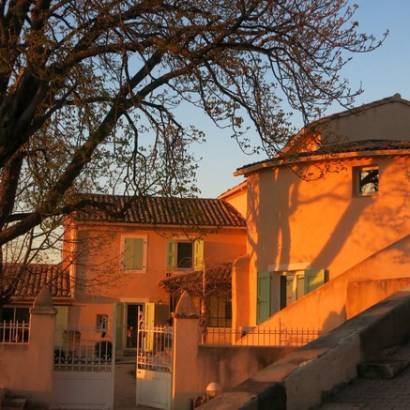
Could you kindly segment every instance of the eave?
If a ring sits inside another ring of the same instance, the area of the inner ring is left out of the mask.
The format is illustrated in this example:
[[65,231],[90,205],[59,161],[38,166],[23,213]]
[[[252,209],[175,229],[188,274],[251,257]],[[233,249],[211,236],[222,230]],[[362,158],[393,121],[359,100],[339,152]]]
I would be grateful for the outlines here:
[[295,165],[307,163],[311,163],[329,161],[343,159],[352,159],[366,157],[402,156],[410,155],[410,149],[382,149],[378,150],[369,150],[323,154],[314,154],[301,156],[297,154],[285,157],[268,160],[253,164],[237,169],[234,173],[235,176],[246,176],[252,173],[260,171],[264,169]]

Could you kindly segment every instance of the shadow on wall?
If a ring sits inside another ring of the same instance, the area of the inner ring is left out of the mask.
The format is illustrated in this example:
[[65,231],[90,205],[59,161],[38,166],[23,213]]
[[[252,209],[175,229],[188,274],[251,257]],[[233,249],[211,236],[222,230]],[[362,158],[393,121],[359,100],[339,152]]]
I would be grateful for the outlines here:
[[333,311],[330,312],[324,322],[321,331],[322,333],[326,333],[331,330],[335,328],[341,324],[345,321],[347,317],[346,314],[346,309],[344,306],[339,312]]
[[338,274],[364,259],[373,253],[404,235],[404,225],[410,221],[407,190],[408,183],[403,174],[406,169],[405,159],[379,160],[382,187],[384,191],[379,195],[364,197],[358,197],[353,194],[353,180],[352,169],[357,166],[369,163],[369,159],[342,161],[333,160],[326,163],[304,166],[284,167],[273,169],[267,169],[249,176],[249,202],[248,211],[249,231],[248,236],[250,252],[253,256],[253,266],[256,271],[266,271],[273,267],[278,270],[285,270],[289,264],[304,263],[313,268],[328,268],[346,251],[346,258],[337,261],[340,269],[334,273]]

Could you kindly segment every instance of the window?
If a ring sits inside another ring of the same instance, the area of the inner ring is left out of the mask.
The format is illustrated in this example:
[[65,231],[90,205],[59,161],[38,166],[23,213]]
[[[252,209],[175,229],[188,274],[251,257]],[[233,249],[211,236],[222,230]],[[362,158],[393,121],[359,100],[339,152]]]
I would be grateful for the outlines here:
[[97,314],[96,319],[96,330],[99,331],[103,332],[107,332],[108,328],[108,315],[106,314]]
[[214,295],[207,298],[206,311],[207,321],[208,327],[231,327],[232,317],[232,307],[231,300],[230,296],[226,295]]
[[2,310],[2,316],[0,319],[0,321],[15,322],[29,322],[30,317],[29,308],[27,307],[4,307]]
[[355,178],[356,182],[356,191],[357,195],[362,196],[369,196],[373,195],[377,193],[379,189],[379,168],[374,166],[369,167],[364,167],[356,168],[355,173],[356,174]]
[[257,277],[257,323],[260,323],[268,318],[280,308],[281,309],[287,306],[322,285],[327,281],[328,277],[327,271],[322,269],[306,269],[302,270],[267,272],[258,272]]
[[[231,294],[219,294],[217,295],[212,295],[207,297],[205,306],[204,305],[202,296],[196,295],[191,297],[193,307],[197,310],[197,312],[202,314],[205,307],[206,322],[207,326],[212,327],[224,327],[228,328],[231,327],[232,321],[232,311]],[[170,309],[173,313],[181,295],[181,289],[171,293]]]
[[146,238],[142,237],[125,237],[123,240],[122,263],[123,269],[126,271],[138,271],[143,272],[146,268]]
[[179,269],[186,269],[201,270],[203,265],[204,240],[187,241],[181,240],[182,241],[174,240],[168,242],[167,267],[168,271],[173,271]]
[[304,270],[299,272],[288,272],[284,277],[286,281],[286,306],[287,306],[294,302],[303,296],[305,292],[305,279]]
[[281,308],[285,307],[293,303],[306,294],[314,290],[325,283],[327,280],[327,275],[325,270],[307,269],[306,270],[282,272],[281,277]]
[[177,267],[180,268],[192,268],[193,246],[192,242],[177,242],[177,257],[176,255],[177,263]]

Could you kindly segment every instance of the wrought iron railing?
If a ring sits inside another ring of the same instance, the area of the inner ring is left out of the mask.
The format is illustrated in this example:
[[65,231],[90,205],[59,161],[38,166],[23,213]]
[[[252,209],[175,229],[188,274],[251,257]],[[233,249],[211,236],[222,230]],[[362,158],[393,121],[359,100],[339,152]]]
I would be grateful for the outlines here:
[[29,323],[24,321],[4,321],[0,323],[0,344],[27,344],[29,341]]
[[295,347],[302,346],[316,339],[321,335],[320,331],[316,329],[298,328],[244,328],[240,329],[224,328],[215,328],[207,327],[202,333],[201,344],[206,345],[233,345],[256,346],[286,346]]

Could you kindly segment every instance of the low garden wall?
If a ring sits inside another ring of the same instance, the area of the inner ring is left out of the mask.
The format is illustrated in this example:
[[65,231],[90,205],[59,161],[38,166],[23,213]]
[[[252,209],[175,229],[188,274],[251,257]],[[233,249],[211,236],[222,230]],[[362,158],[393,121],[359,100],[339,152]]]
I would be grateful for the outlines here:
[[275,410],[303,410],[308,409],[321,403],[323,395],[340,385],[348,382],[357,376],[357,365],[362,361],[375,359],[383,349],[400,344],[408,340],[410,336],[410,288],[398,292],[362,313],[346,322],[326,335],[291,353],[282,359],[262,370],[236,387],[224,393],[199,408],[203,410],[233,410],[239,409],[246,410],[275,408]]

